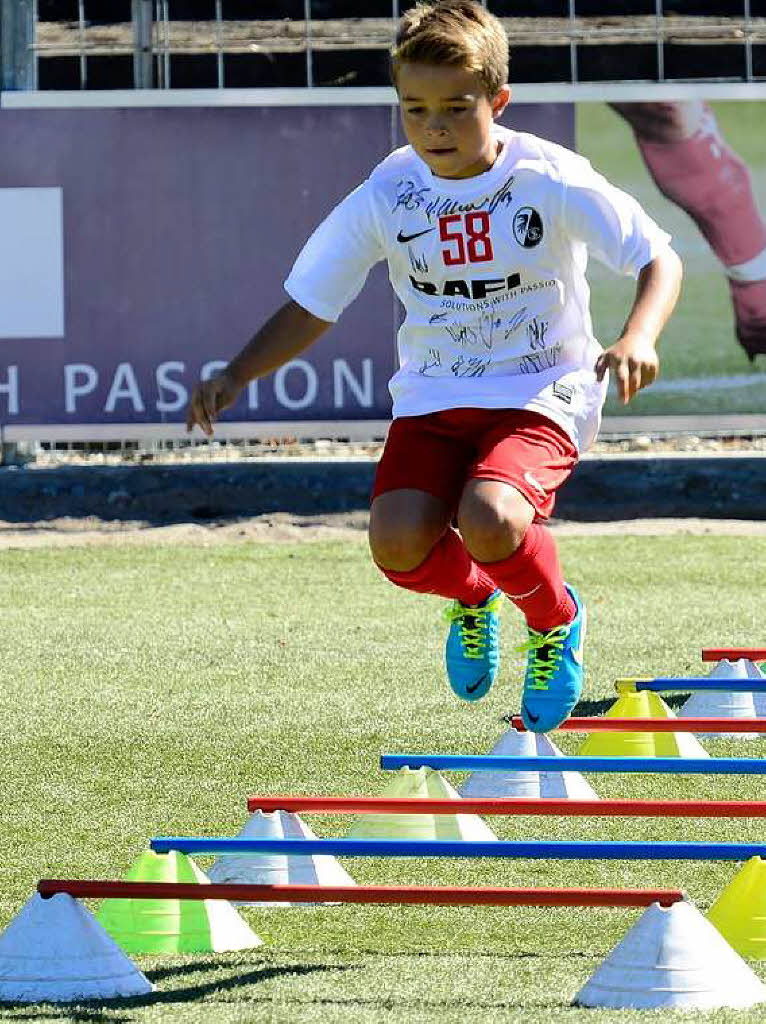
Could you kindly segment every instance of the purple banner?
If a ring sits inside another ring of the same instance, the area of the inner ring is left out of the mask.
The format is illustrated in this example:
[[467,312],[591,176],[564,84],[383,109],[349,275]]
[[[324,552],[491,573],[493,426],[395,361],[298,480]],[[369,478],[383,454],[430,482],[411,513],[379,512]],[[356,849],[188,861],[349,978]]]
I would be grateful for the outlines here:
[[[281,285],[312,227],[386,155],[398,130],[390,107],[334,107],[15,110],[0,110],[0,425],[180,422],[193,382],[216,372],[286,298]],[[383,267],[376,267],[360,297],[312,350],[251,387],[225,419],[270,421],[382,419],[391,413],[387,384],[394,367],[396,329],[400,316]],[[573,146],[574,114],[571,104],[509,107],[507,124]]]

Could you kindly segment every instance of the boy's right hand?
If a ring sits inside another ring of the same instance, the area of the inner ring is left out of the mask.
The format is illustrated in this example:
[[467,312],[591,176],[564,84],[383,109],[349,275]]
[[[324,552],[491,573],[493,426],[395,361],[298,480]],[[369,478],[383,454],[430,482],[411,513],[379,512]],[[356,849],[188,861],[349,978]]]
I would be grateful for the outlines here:
[[197,385],[187,408],[186,421],[187,432],[191,432],[196,423],[208,437],[213,437],[213,424],[219,413],[234,404],[242,389],[240,385],[236,384],[224,371],[215,377],[201,382]]

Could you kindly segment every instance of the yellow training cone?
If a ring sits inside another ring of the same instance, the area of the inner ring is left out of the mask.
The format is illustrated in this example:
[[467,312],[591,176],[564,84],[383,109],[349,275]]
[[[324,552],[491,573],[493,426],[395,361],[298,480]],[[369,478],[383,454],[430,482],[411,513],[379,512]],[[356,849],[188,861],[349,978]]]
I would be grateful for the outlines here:
[[740,955],[754,959],[766,959],[766,862],[757,856],[750,859],[735,876],[710,909],[708,918],[721,934]]
[[[672,733],[628,732],[615,730],[591,733],[578,750],[578,755],[616,756],[704,758],[710,756],[691,733]],[[604,717],[631,718],[672,718],[677,717],[659,695],[650,691],[634,692],[623,690]]]
[[[457,813],[453,815],[407,814],[366,814],[358,816],[347,835],[351,838],[454,840],[493,840],[497,837],[479,816]],[[454,788],[437,772],[427,766],[412,770],[406,766],[397,772],[392,782],[384,788],[381,796],[389,797],[453,799],[458,807],[461,798]]]
[[[124,899],[110,898],[103,901],[96,919],[120,947],[128,953],[147,954],[208,953],[240,950],[260,946],[263,942],[249,927],[230,902],[221,900],[157,899]],[[189,857],[176,851],[166,854],[147,851],[138,858],[125,877],[126,881],[176,882],[211,884],[206,876]]]

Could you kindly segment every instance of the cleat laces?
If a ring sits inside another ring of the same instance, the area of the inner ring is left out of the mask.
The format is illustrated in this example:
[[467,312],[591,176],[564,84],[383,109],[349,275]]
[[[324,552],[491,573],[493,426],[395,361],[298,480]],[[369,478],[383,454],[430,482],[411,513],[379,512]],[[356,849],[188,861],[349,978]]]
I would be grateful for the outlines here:
[[547,691],[551,678],[556,671],[562,657],[565,642],[570,632],[568,624],[553,629],[547,632],[539,632],[529,628],[529,639],[515,649],[520,653],[534,653],[529,663],[527,684],[529,689]]
[[502,600],[502,596],[497,596],[484,605],[478,606],[467,606],[457,601],[443,611],[443,618],[450,623],[460,621],[459,634],[464,657],[477,660],[483,658],[488,639],[487,616],[490,612],[496,611]]

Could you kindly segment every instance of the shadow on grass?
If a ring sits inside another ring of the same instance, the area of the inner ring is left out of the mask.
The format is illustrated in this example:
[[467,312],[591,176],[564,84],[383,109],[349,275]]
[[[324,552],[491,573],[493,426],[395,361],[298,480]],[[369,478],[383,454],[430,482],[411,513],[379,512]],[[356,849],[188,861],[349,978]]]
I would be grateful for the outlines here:
[[[617,693],[615,696],[601,699],[580,700],[572,711],[573,716],[591,717],[603,715],[611,708],[617,698]],[[677,709],[683,706],[690,694],[687,692],[674,694],[663,694],[662,699],[672,709]],[[510,726],[513,717],[517,715],[517,712],[510,712],[501,716],[500,720]]]
[[[146,997],[145,1002],[153,1005],[184,1002],[201,999],[208,995],[248,985],[260,983],[285,975],[303,976],[323,971],[344,971],[352,968],[339,965],[292,965],[257,968],[238,973],[221,980],[214,980],[167,991],[156,992],[153,996]],[[155,982],[176,976],[190,974],[197,970],[210,972],[210,963],[202,963],[198,965],[188,964],[145,972],[150,981]],[[230,968],[236,971],[236,965]],[[224,965],[219,969],[226,969]]]

